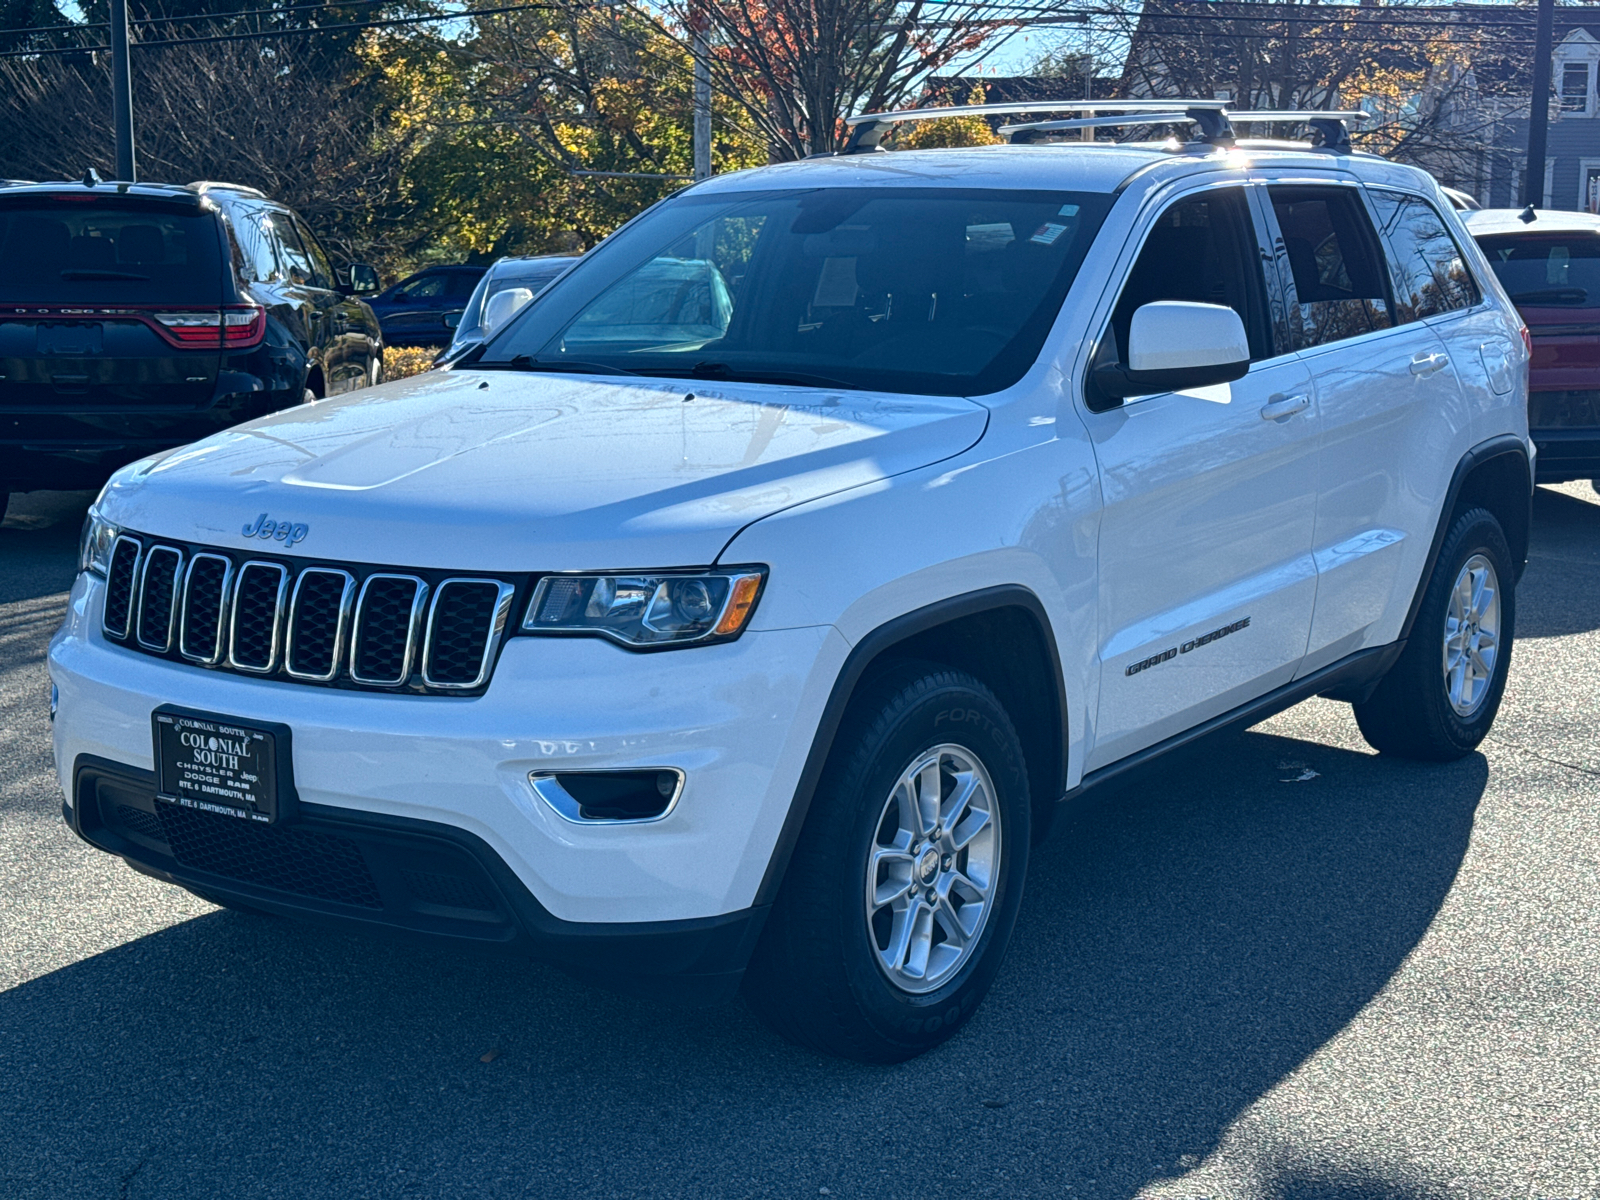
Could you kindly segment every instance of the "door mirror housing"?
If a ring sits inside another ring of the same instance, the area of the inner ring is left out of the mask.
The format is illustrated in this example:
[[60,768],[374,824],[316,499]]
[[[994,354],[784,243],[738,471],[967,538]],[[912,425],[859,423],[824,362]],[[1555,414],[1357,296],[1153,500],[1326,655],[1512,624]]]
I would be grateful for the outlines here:
[[350,290],[353,295],[367,295],[374,294],[380,289],[380,281],[376,268],[364,263],[351,263],[348,268],[348,275],[350,282]]
[[459,326],[461,320],[464,315],[464,310],[454,310],[443,313],[442,320],[445,327],[453,330]]
[[510,287],[495,293],[486,302],[481,323],[486,337],[492,334],[533,299],[533,291],[525,287]]
[[1159,301],[1140,306],[1133,314],[1128,337],[1128,363],[1104,364],[1093,371],[1094,384],[1104,395],[1118,399],[1215,385],[1240,379],[1250,370],[1250,351],[1245,327],[1237,311],[1225,306],[1185,301]]

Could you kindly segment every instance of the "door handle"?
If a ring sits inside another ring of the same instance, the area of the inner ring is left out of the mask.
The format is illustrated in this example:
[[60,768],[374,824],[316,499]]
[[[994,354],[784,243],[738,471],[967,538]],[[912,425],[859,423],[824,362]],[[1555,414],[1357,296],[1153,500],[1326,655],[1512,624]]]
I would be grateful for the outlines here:
[[1418,376],[1428,376],[1450,364],[1449,356],[1441,352],[1432,353],[1419,353],[1411,359],[1410,368],[1411,373]]
[[1304,411],[1310,407],[1311,400],[1308,394],[1296,394],[1272,399],[1260,409],[1260,415],[1263,420],[1280,420]]

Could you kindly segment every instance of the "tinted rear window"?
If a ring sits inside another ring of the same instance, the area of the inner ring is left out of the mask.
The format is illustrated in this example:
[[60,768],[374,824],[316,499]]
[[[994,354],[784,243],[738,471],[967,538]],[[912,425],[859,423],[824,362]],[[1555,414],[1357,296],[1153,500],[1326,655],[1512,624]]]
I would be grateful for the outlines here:
[[62,203],[21,208],[0,208],[0,302],[218,304],[222,287],[216,218],[211,213],[188,215],[165,210]]
[[1480,238],[1480,244],[1491,265],[1513,302],[1521,305],[1560,307],[1600,307],[1600,235],[1580,234],[1559,235],[1505,235]]

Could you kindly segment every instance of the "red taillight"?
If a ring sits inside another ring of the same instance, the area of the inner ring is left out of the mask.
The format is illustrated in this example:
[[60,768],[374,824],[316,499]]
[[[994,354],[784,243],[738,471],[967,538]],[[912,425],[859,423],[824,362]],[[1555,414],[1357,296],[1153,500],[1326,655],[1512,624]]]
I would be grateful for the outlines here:
[[265,309],[251,305],[219,310],[156,311],[151,314],[169,340],[180,346],[242,348],[252,346],[261,340],[265,329]]
[[230,347],[252,346],[261,340],[265,329],[265,310],[255,305],[223,311],[225,344]]
[[1529,327],[1524,323],[1520,329],[1521,337],[1526,351],[1531,360],[1533,350],[1533,343]]

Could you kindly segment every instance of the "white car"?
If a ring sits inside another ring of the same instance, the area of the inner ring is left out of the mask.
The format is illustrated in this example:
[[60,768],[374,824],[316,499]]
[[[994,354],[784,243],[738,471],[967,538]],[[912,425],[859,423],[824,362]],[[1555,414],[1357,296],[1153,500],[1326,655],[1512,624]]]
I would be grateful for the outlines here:
[[[894,114],[860,120],[850,153],[716,177],[651,208],[606,241],[455,367],[272,415],[121,470],[92,507],[66,623],[51,645],[55,751],[72,829],[142,872],[235,907],[533,954],[594,977],[710,1001],[739,988],[779,1030],[815,1048],[868,1060],[903,1060],[947,1038],[972,1014],[1001,966],[1035,846],[1059,806],[1175,746],[1322,694],[1351,702],[1367,740],[1384,753],[1440,761],[1471,753],[1488,731],[1505,685],[1532,492],[1523,325],[1438,186],[1423,172],[1337,147],[1234,142],[1219,104],[1193,103],[1204,138],[1144,144],[1058,143],[868,154]],[[644,281],[680,281],[683,301],[621,302]]]

